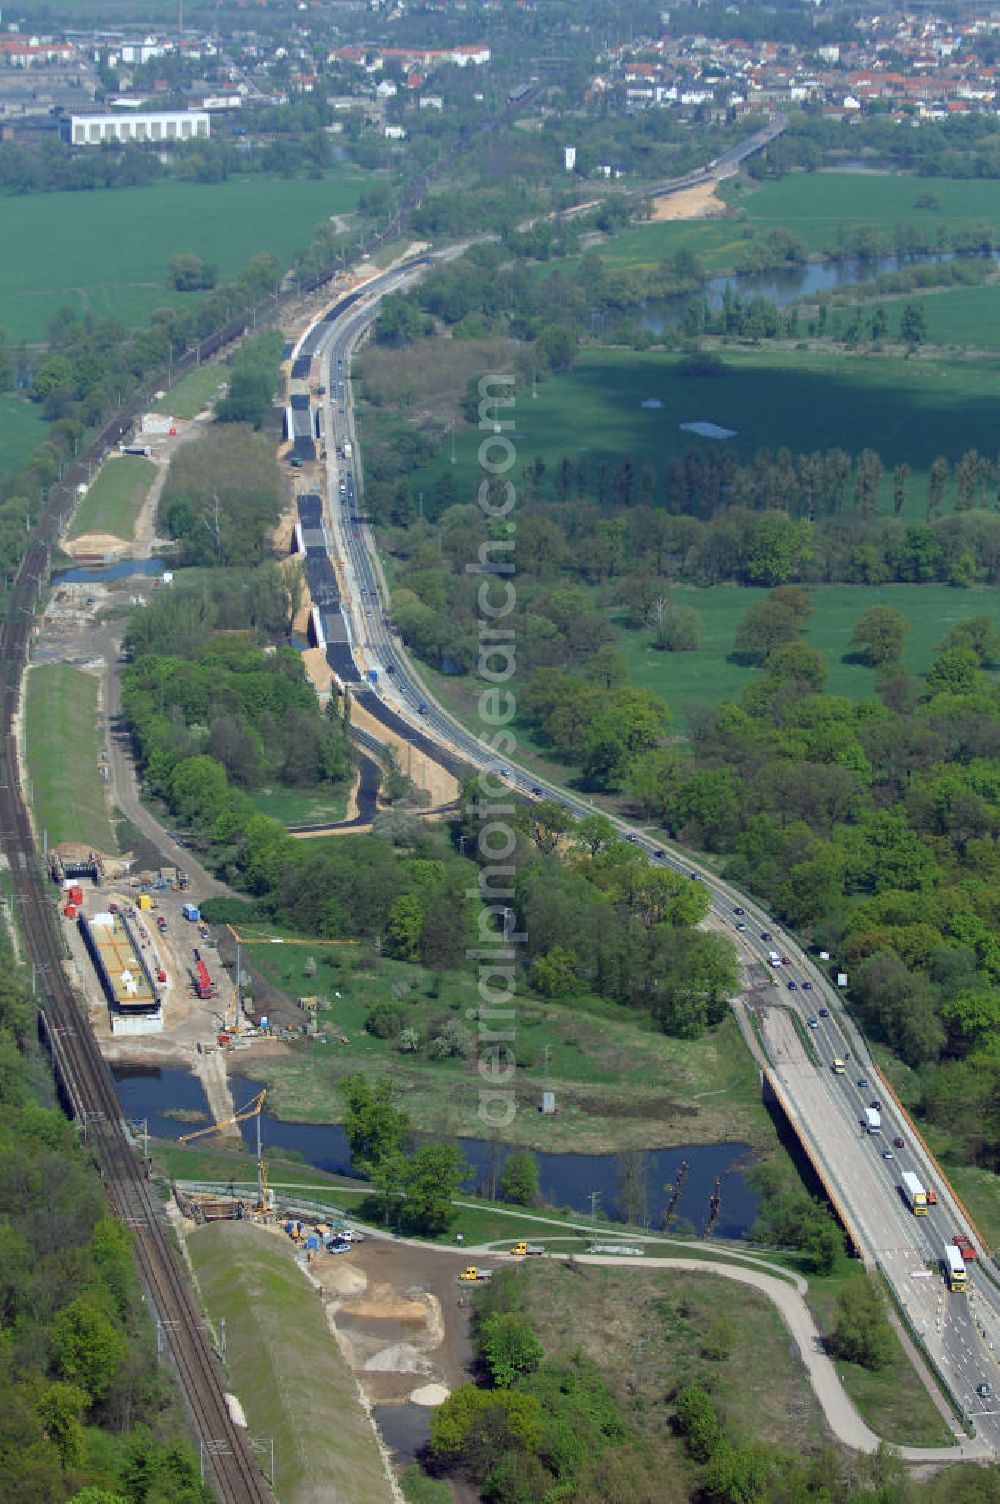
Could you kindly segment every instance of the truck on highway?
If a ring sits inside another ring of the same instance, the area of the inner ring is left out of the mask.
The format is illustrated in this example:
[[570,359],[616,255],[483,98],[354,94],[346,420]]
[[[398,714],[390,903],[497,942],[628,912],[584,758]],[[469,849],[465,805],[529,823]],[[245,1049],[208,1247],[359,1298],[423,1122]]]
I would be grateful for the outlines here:
[[832,1071],[836,1074],[845,1074],[845,1065],[843,1060],[839,1057],[835,1057],[832,1063]]
[[770,950],[768,954],[768,959],[769,963],[772,967],[776,967],[782,965],[780,953],[775,950]]
[[342,446],[344,459],[349,461],[352,457],[352,445],[350,440],[345,439]]
[[955,1233],[953,1241],[954,1245],[958,1248],[966,1263],[974,1261],[977,1257],[975,1248],[967,1234],[963,1233]]
[[953,1244],[948,1244],[944,1250],[944,1262],[946,1279],[951,1293],[959,1293],[965,1291],[967,1284],[967,1273],[964,1260],[958,1247]]
[[881,1132],[881,1121],[880,1112],[874,1108],[870,1107],[865,1109],[865,1121],[868,1134],[877,1134]]
[[906,1198],[911,1210],[915,1216],[922,1216],[927,1214],[927,1198],[926,1191],[919,1179],[913,1172],[904,1172],[901,1177],[902,1185]]

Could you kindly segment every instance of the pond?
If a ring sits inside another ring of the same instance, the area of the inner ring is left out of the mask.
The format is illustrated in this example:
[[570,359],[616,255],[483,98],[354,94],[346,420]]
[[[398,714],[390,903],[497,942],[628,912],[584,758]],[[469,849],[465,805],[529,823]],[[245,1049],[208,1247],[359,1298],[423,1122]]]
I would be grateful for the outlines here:
[[[744,1238],[756,1217],[759,1200],[742,1173],[752,1164],[752,1150],[738,1142],[656,1149],[644,1152],[638,1170],[644,1182],[645,1212],[650,1227],[657,1230],[672,1196],[676,1193],[674,1227],[681,1223],[701,1234],[710,1219],[710,1201],[718,1184],[719,1210],[713,1233],[722,1238]],[[116,1064],[112,1069],[126,1118],[147,1119],[150,1135],[171,1139],[202,1125],[189,1116],[199,1110],[209,1122],[207,1103],[199,1079],[181,1069]],[[544,1203],[590,1215],[593,1205],[611,1219],[620,1214],[621,1164],[618,1155],[536,1152],[541,1195]],[[275,1118],[265,1110],[260,1120],[265,1149],[291,1151],[319,1170],[350,1175],[350,1152],[342,1126],[299,1123]],[[466,1184],[468,1192],[485,1189],[511,1149],[477,1137],[456,1140],[473,1172]],[[244,1106],[260,1088],[253,1082],[233,1076],[231,1083],[236,1106]],[[242,1124],[245,1142],[252,1146],[256,1138],[254,1122]],[[184,1112],[184,1121],[165,1115],[167,1110]]]
[[167,570],[167,564],[160,558],[127,558],[112,564],[93,567],[75,566],[53,572],[52,584],[79,583],[99,583],[139,576],[160,576]]

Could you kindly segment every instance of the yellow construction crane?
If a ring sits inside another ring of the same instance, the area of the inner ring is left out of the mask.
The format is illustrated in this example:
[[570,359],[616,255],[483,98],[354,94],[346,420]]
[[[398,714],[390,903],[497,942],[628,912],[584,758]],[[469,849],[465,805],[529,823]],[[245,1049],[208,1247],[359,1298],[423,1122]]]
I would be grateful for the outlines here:
[[226,1119],[181,1136],[179,1142],[186,1143],[222,1132],[228,1128],[252,1119],[256,1121],[256,1149],[258,1180],[258,1199],[255,1211],[266,1212],[272,1210],[271,1195],[268,1188],[267,1167],[262,1153],[261,1130],[261,1114],[266,1097],[266,1089],[262,1089],[255,1098],[242,1109]]

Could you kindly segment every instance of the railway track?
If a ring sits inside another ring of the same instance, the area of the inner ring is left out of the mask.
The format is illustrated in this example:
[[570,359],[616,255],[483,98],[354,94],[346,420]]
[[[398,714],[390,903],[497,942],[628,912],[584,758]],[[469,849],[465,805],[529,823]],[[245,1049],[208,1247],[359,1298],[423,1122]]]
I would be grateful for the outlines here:
[[13,582],[7,617],[0,625],[0,681],[4,695],[0,723],[5,778],[0,785],[0,816],[3,848],[9,862],[27,952],[41,978],[40,1027],[49,1049],[69,1109],[83,1125],[99,1164],[111,1206],[132,1231],[139,1274],[177,1374],[200,1450],[204,1472],[223,1504],[265,1504],[273,1498],[240,1428],[233,1424],[225,1398],[216,1357],[206,1335],[203,1319],[167,1231],[162,1208],[125,1132],[116,1089],[83,1006],[68,981],[62,935],[48,894],[26,804],[19,783],[15,724],[24,666],[41,583],[47,573],[48,551],[43,542],[31,542]]

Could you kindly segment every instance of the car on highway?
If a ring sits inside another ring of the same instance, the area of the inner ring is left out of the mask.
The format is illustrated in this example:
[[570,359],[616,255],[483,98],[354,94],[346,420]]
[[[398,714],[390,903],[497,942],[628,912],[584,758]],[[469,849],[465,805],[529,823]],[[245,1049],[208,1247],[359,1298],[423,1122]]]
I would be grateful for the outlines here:
[[788,990],[797,990],[797,984],[794,979],[790,979],[787,984]]
[[[813,990],[813,983],[810,981],[804,981],[802,984],[803,989],[809,991]],[[821,1016],[828,1016],[826,1010],[821,1010]]]
[[766,942],[771,941],[773,937],[771,932],[763,931],[761,934],[761,940]]
[[904,1141],[902,1137],[897,1136],[893,1140],[894,1147],[901,1149],[904,1147]]
[[880,1101],[872,1100],[869,1105],[873,1111],[881,1112],[882,1109]]
[[625,840],[631,843],[635,843],[638,839],[636,834],[630,832],[626,834]]
[[744,913],[744,909],[739,906],[734,906],[733,913],[738,916],[742,916]]
[[505,778],[512,778],[513,774],[512,769],[508,767],[501,767],[499,770],[501,776]]
[[426,702],[422,701],[418,705],[418,713],[425,716],[428,712],[428,707]]
[[785,966],[790,966],[792,963],[790,956],[784,955],[781,958],[781,964]]
[[531,791],[532,795],[536,797],[541,797],[543,792],[540,786],[532,786]]
[[689,871],[689,878],[696,880],[701,880],[701,877],[699,873],[695,871]]
[[882,1153],[882,1158],[885,1160],[893,1160],[895,1156],[893,1150],[887,1147]]
[[735,929],[739,932],[743,932],[748,928],[744,922],[736,922]]
[[984,1381],[977,1385],[976,1390],[977,1396],[983,1399],[991,1398],[993,1394],[993,1390],[990,1383]]
[[857,1085],[860,1090],[867,1090],[869,1083],[866,1077],[858,1078]]
[[[825,1008],[820,1008],[819,1015],[822,1018],[829,1018],[829,1010]],[[803,983],[803,988],[807,990],[811,989],[811,984],[807,983]]]
[[667,853],[661,849],[654,849],[653,855],[659,860],[667,860]]
[[809,1017],[808,1022],[808,1026],[812,1029],[819,1029],[819,1024],[818,1019],[814,1017]]

